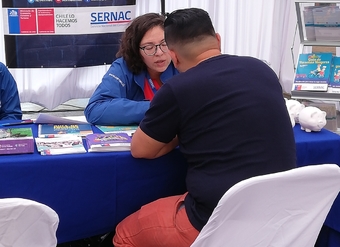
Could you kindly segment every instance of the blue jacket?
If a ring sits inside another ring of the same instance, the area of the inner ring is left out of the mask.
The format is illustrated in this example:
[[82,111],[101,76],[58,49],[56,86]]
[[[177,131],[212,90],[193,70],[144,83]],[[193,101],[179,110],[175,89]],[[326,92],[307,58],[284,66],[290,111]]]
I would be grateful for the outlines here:
[[[119,58],[114,61],[91,97],[84,111],[86,118],[89,123],[101,125],[128,125],[139,124],[150,104],[150,101],[146,101],[144,95],[144,82],[147,75],[146,70],[137,75],[132,73],[128,68],[124,59],[123,58]],[[178,73],[172,63],[171,63],[165,71],[161,75],[161,80],[164,84],[167,79]]]
[[19,96],[16,82],[15,80],[7,68],[3,63],[0,63],[0,120],[15,119],[22,119],[22,113],[21,109]]

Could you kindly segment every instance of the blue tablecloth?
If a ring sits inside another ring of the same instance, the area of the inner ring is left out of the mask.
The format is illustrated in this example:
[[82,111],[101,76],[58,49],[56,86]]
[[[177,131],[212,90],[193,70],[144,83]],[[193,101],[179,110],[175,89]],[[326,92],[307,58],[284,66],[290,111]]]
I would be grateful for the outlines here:
[[[165,156],[153,160],[135,159],[127,152],[94,153],[59,155],[55,156],[41,156],[35,148],[35,154],[3,155],[0,159],[0,198],[11,197],[21,197],[39,201],[53,208],[59,214],[60,222],[57,233],[59,243],[80,239],[112,231],[118,222],[131,213],[137,210],[144,204],[159,198],[171,195],[180,194],[185,192],[186,163],[178,148]],[[319,132],[305,133],[297,125],[294,129],[297,151],[297,162],[298,166],[310,165],[324,163],[333,163],[340,164],[340,136],[326,130]],[[340,216],[340,199],[337,199],[325,223],[329,231],[340,232],[340,224],[337,220]],[[323,237],[325,241],[331,236],[327,231]],[[35,125],[31,125],[36,136],[37,130]]]
[[319,132],[312,132],[308,133],[300,129],[300,125],[296,125],[294,128],[294,132],[296,145],[297,159],[297,166],[302,166],[315,164],[330,163],[335,163],[340,165],[340,136],[334,133],[327,130],[323,129]]
[[[301,130],[298,124],[294,129],[294,133],[295,137],[297,154],[297,166],[302,166],[318,164],[333,163],[340,165],[340,136],[324,129],[319,132],[314,132],[308,133]],[[325,221],[324,226],[319,236],[316,247],[340,247],[340,196],[338,196],[334,202],[332,207]]]
[[[58,213],[60,222],[57,232],[58,243],[76,240],[112,231],[118,222],[131,213],[139,209],[142,205],[162,197],[183,193],[187,190],[185,186],[186,164],[180,152],[175,150],[167,155],[156,160],[134,159],[129,152],[71,154],[51,156],[43,156],[38,153],[35,146],[35,154],[4,155],[0,157],[0,198],[13,197],[19,197],[31,199],[48,205]],[[35,137],[37,134],[37,125],[26,125],[32,127]]]

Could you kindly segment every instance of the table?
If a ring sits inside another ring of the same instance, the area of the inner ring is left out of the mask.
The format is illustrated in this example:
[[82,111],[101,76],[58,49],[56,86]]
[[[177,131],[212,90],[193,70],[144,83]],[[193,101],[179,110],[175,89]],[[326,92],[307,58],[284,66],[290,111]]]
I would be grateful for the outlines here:
[[[105,233],[113,230],[117,223],[131,213],[137,210],[143,205],[161,197],[184,193],[186,189],[185,184],[186,169],[187,165],[181,153],[177,149],[164,156],[153,160],[133,158],[128,152],[94,153],[60,155],[56,156],[41,156],[36,149],[34,154],[6,155],[0,157],[0,198],[11,197],[21,197],[39,201],[53,208],[59,214],[60,222],[57,232],[58,243],[66,242]],[[297,124],[294,129],[297,151],[297,162],[298,166],[310,165],[322,163],[333,163],[340,164],[340,136],[326,130],[320,132],[304,133]],[[340,233],[340,224],[337,220],[340,215],[340,200],[338,197],[325,223],[325,230],[319,238],[323,241],[327,241]],[[31,125],[35,136],[37,133],[37,126]]]
[[[294,131],[297,154],[297,166],[303,166],[317,164],[334,163],[340,165],[340,136],[324,129],[319,132],[315,132],[307,133],[301,130],[299,125],[294,127]],[[319,247],[340,247],[340,196],[338,196],[334,202],[332,207],[326,219],[322,230],[319,236],[316,246]]]
[[[155,160],[137,159],[133,158],[129,152],[93,153],[46,156],[40,155],[35,148],[35,154],[3,155],[0,159],[0,198],[13,197],[19,197],[31,199],[48,205],[58,213],[60,221],[57,233],[58,243],[72,241],[113,231],[116,224],[129,214],[139,209],[141,205],[145,204],[161,197],[183,193],[186,191],[185,182],[186,169],[187,165],[181,153],[176,150],[163,157]],[[32,127],[34,136],[37,136],[37,125],[26,125]]]

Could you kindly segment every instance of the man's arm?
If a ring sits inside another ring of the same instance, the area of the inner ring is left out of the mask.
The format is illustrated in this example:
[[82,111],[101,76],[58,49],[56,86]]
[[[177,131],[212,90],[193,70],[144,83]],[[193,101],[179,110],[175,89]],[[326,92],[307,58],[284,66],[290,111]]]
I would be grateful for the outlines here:
[[134,134],[133,135],[131,145],[131,152],[132,156],[136,158],[140,158],[153,159],[164,155],[168,153],[178,146],[178,140],[176,136],[171,142],[167,143],[163,143],[156,140],[150,137],[146,134],[138,127]]

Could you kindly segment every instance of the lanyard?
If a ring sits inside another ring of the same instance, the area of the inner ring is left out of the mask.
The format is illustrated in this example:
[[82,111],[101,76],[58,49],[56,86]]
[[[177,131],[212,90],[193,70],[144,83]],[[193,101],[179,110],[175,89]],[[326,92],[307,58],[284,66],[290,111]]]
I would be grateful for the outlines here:
[[154,94],[158,91],[157,90],[154,84],[154,83],[148,74],[147,75],[146,77],[149,84]]

